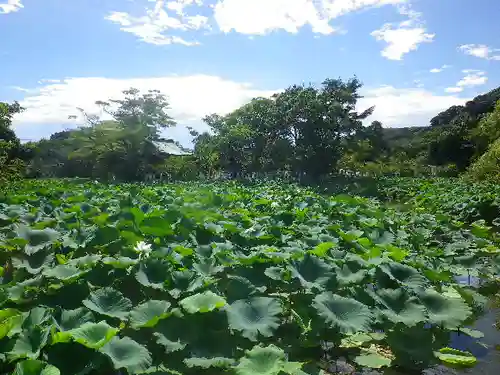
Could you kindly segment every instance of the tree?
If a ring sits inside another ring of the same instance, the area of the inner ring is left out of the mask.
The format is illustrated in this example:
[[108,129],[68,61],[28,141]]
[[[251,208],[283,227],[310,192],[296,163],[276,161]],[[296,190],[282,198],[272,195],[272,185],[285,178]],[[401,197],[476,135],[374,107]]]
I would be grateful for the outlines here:
[[500,99],[496,104],[494,111],[483,116],[473,134],[480,153],[484,152],[488,147],[492,143],[500,137]]
[[189,128],[191,136],[193,137],[194,149],[194,157],[198,172],[199,171],[209,178],[214,177],[216,172],[220,169],[219,161],[220,157],[216,137],[207,132],[200,133],[193,129]]
[[84,163],[89,163],[93,166],[92,171],[94,177],[105,178],[115,178],[121,180],[139,180],[149,173],[154,172],[154,165],[163,161],[153,142],[160,140],[160,131],[177,123],[168,115],[169,105],[166,97],[156,90],[151,90],[141,96],[138,89],[123,90],[124,98],[119,100],[100,101],[96,102],[113,119],[104,121],[95,116],[91,116],[82,111],[86,119],[87,126],[81,127],[78,132],[73,132],[69,141],[80,146],[70,154],[70,159],[80,160]]
[[357,78],[353,78],[345,82],[339,79],[326,79],[319,88],[294,85],[276,96],[279,117],[283,118],[287,136],[293,148],[294,163],[292,167],[295,172],[301,175],[305,174],[314,180],[335,170],[346,146],[350,141],[362,128],[362,121],[374,111],[372,107],[359,114],[355,109],[357,102],[361,97],[358,92],[361,84]]
[[476,160],[469,168],[467,172],[467,176],[475,180],[488,180],[493,182],[500,183],[500,138],[491,144],[487,151]]
[[[195,140],[195,153],[199,155],[202,150],[207,150],[208,143],[220,152],[219,166],[233,174],[262,172],[291,171],[298,175],[306,175],[314,180],[333,171],[341,157],[349,140],[362,130],[362,121],[372,113],[372,107],[359,114],[355,108],[360,96],[358,92],[361,84],[356,77],[345,82],[339,79],[326,79],[319,88],[311,86],[294,85],[270,98],[256,98],[234,111],[224,116],[213,114],[203,119],[210,128],[210,135]],[[204,146],[200,147],[199,141],[204,141]]]
[[22,177],[25,171],[25,161],[29,159],[30,155],[30,149],[21,145],[20,141],[11,127],[13,118],[17,114],[24,110],[17,101],[11,104],[0,102],[0,169],[1,173],[0,178],[0,183],[4,183]]

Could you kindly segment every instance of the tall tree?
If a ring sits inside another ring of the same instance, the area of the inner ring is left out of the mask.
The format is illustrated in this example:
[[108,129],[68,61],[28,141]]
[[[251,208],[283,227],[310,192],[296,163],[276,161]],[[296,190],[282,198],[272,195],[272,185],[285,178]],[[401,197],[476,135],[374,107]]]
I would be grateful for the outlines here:
[[362,129],[362,121],[374,111],[372,107],[359,114],[356,110],[356,104],[360,96],[358,92],[362,85],[356,77],[345,82],[340,79],[326,79],[319,89],[311,86],[291,86],[282,93],[275,96],[278,113],[284,127],[284,132],[293,149],[293,162],[292,169],[297,173],[306,174],[315,179],[333,171],[341,157],[346,144],[353,137]]
[[0,182],[4,183],[13,179],[21,178],[25,171],[25,161],[29,159],[30,155],[30,148],[23,146],[12,128],[12,121],[14,116],[24,110],[17,101],[11,104],[0,102],[0,172]]
[[199,141],[215,146],[220,154],[219,165],[233,174],[251,172],[291,171],[301,175],[306,174],[314,180],[333,171],[341,157],[347,141],[356,135],[362,128],[362,121],[372,113],[373,107],[361,113],[356,112],[356,105],[360,96],[358,92],[361,84],[356,77],[345,82],[339,79],[326,79],[319,88],[311,86],[294,85],[270,98],[256,98],[231,113],[224,116],[213,114],[203,119],[210,128],[210,135],[195,140],[195,150],[198,155],[207,147],[199,147]]
[[160,162],[160,156],[154,143],[160,140],[160,131],[168,127],[175,126],[175,121],[168,115],[169,105],[166,97],[156,90],[151,90],[141,96],[139,90],[133,88],[123,91],[124,99],[95,102],[113,119],[103,121],[98,117],[89,115],[82,111],[88,123],[78,131],[73,133],[71,141],[81,146],[71,154],[71,158],[78,159],[93,165],[93,172],[96,177],[107,178],[112,176],[121,180],[134,180],[143,179],[145,175],[154,171],[154,164]]

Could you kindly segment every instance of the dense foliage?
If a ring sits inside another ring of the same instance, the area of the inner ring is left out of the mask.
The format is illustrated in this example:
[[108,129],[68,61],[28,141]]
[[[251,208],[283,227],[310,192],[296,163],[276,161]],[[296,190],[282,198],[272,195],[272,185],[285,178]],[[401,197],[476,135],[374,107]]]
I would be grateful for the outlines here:
[[123,92],[124,98],[107,102],[99,101],[98,103],[111,120],[104,120],[97,116],[88,114],[81,110],[86,121],[85,125],[75,130],[57,133],[51,136],[49,140],[42,140],[32,146],[36,150],[29,169],[31,177],[89,177],[107,180],[115,179],[133,181],[145,179],[148,174],[155,173],[164,161],[153,142],[163,140],[160,136],[160,131],[176,124],[167,113],[169,106],[166,97],[157,91],[150,91],[142,95],[135,88]]
[[[210,133],[199,134],[195,133],[195,152],[199,154],[211,149],[218,157],[213,159],[224,169],[229,171],[234,175],[264,172],[288,172],[297,176],[307,176],[315,180],[330,173],[337,168],[338,163],[346,149],[364,132],[362,121],[372,113],[373,108],[366,109],[361,113],[356,112],[357,101],[360,97],[358,91],[361,86],[360,81],[355,78],[347,81],[328,79],[323,82],[321,88],[294,85],[268,99],[258,98],[225,116],[214,114],[203,119],[210,126]],[[207,168],[215,168],[207,164]]]
[[[144,181],[153,176],[165,176],[173,180],[189,180],[219,177],[225,174],[235,177],[281,177],[311,183],[323,181],[333,175],[394,176],[456,176],[464,172],[473,179],[498,181],[500,177],[497,172],[498,139],[500,134],[500,104],[494,106],[500,98],[500,88],[479,96],[461,106],[453,106],[435,116],[427,127],[409,128],[384,128],[382,123],[376,120],[367,125],[367,118],[373,113],[374,107],[358,109],[361,83],[356,77],[344,81],[340,79],[327,79],[318,87],[311,85],[293,85],[269,98],[255,98],[228,114],[210,114],[203,119],[208,130],[201,132],[191,128],[193,155],[169,157],[160,151],[155,142],[172,140],[161,138],[161,134],[168,134],[168,128],[176,125],[169,114],[168,99],[156,90],[141,94],[136,88],[124,91],[123,98],[97,102],[105,116],[101,118],[81,111],[86,124],[76,129],[55,133],[50,138],[28,144],[33,151],[26,172],[29,177],[87,177],[101,180]],[[2,124],[9,123],[18,105],[3,104]],[[16,162],[21,158],[14,158],[15,162],[8,161],[9,168],[23,171],[23,165]],[[4,144],[0,159],[5,165],[6,150]]]
[[447,348],[450,333],[459,330],[478,339],[482,333],[465,328],[481,310],[484,300],[477,289],[457,283],[455,276],[475,275],[488,279],[499,273],[500,252],[487,227],[477,224],[471,228],[444,214],[434,215],[415,210],[401,211],[384,207],[377,200],[344,195],[325,197],[294,185],[265,184],[246,186],[236,184],[108,185],[50,180],[14,185],[0,197],[0,260],[3,264],[0,291],[0,373],[32,374],[236,374],[241,375],[324,374],[329,364],[341,355],[357,366],[423,368],[439,361],[470,366],[477,360],[470,354]]
[[21,145],[20,141],[11,127],[13,116],[24,109],[18,103],[8,104],[0,102],[0,184],[4,184],[23,177],[25,170],[25,165],[24,161],[29,158],[29,149]]
[[500,126],[497,115],[492,115],[500,98],[500,87],[478,96],[463,106],[453,106],[439,114],[430,120],[430,126],[422,128],[387,129],[386,133],[391,139],[391,144],[395,146],[394,150],[398,150],[408,159],[414,160],[417,164],[439,166],[454,165],[458,172],[463,172],[483,154],[494,141],[498,138]]
[[[450,215],[458,222],[469,224],[482,220],[488,225],[493,225],[496,233],[500,226],[500,186],[495,183],[480,183],[454,178],[419,179],[411,178],[387,178],[379,180],[375,183],[376,187],[367,195],[377,195],[384,200],[388,199],[397,202],[404,202],[412,208],[417,207],[428,212],[446,215]],[[373,194],[374,190],[378,193]]]

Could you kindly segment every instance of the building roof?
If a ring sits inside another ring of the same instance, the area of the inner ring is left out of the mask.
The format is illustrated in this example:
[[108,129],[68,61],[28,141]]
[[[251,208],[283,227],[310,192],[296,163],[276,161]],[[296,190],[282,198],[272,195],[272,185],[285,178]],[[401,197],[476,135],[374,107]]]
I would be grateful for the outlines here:
[[156,141],[151,142],[155,145],[160,152],[171,155],[177,155],[181,156],[186,155],[192,155],[192,152],[187,151],[183,150],[173,142],[157,141]]

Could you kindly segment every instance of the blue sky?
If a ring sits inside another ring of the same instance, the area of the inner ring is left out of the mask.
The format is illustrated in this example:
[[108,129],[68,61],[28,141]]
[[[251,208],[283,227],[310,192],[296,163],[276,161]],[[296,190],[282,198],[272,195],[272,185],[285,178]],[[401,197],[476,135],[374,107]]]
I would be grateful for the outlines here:
[[118,97],[122,90],[130,87],[159,89],[170,97],[172,114],[180,124],[168,134],[185,144],[190,144],[185,125],[203,129],[202,117],[211,112],[223,113],[233,110],[253,97],[269,95],[294,83],[319,83],[326,77],[346,79],[356,74],[364,84],[360,109],[375,105],[375,113],[369,120],[380,120],[387,126],[421,126],[440,111],[500,85],[499,0],[139,0],[0,0],[0,33],[2,40],[0,51],[0,101],[19,100],[27,110],[15,119],[15,130],[22,139],[38,139],[65,128],[77,126],[82,119],[68,120],[68,115],[77,114],[76,106],[95,113],[94,101]]

